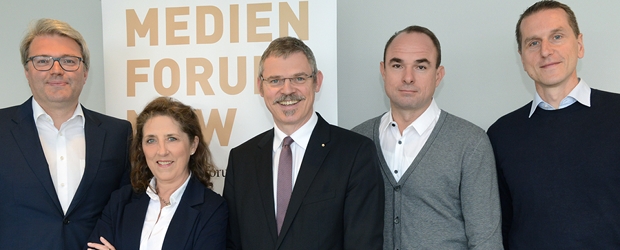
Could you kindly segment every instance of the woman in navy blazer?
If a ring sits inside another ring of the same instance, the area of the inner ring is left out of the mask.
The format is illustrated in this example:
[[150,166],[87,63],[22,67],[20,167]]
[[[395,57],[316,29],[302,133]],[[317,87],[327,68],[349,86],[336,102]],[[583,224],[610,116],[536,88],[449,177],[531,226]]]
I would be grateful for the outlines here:
[[225,249],[228,214],[228,208],[223,198],[211,190],[210,174],[215,170],[208,147],[203,138],[198,118],[191,108],[171,98],[159,97],[148,104],[138,117],[136,135],[132,144],[131,153],[132,168],[131,175],[131,184],[121,188],[113,193],[103,213],[89,239],[88,248],[104,250],[115,249]]

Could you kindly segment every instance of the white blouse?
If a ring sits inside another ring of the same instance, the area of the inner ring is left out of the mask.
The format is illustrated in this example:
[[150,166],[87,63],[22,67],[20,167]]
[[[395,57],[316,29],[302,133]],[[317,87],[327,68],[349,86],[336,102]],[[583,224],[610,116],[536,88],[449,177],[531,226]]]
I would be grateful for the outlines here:
[[150,199],[142,231],[140,243],[140,250],[145,250],[162,249],[165,236],[169,226],[191,176],[191,172],[190,174],[183,184],[170,196],[170,204],[160,209],[161,205],[159,197],[151,188],[156,186],[155,176],[151,179],[149,187],[146,192]]

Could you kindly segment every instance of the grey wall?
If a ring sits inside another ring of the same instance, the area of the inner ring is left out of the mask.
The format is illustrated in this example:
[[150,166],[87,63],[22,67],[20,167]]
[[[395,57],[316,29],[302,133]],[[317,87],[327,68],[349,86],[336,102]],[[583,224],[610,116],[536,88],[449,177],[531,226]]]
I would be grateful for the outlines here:
[[[488,0],[464,1],[449,0],[419,1],[404,0],[366,1],[343,0],[338,2],[338,57],[339,125],[350,128],[371,117],[377,116],[389,109],[389,101],[384,95],[383,84],[379,70],[379,63],[382,59],[385,43],[391,35],[409,25],[420,25],[431,29],[439,38],[442,48],[442,63],[446,69],[446,75],[435,94],[435,98],[442,109],[471,121],[485,129],[501,116],[524,105],[531,100],[535,91],[532,81],[523,70],[514,35],[514,29],[520,14],[536,1],[510,1]],[[581,31],[584,35],[585,55],[578,66],[578,73],[591,87],[616,92],[620,92],[620,32],[620,1],[593,1],[563,0],[575,12]]]
[[91,53],[91,64],[86,85],[81,94],[80,101],[88,108],[101,112],[105,111],[103,59],[101,4],[100,0],[56,0],[52,1],[30,0],[2,0],[0,4],[0,32],[1,36],[0,57],[0,74],[4,79],[0,84],[0,107],[5,107],[22,104],[31,95],[21,62],[19,50],[20,43],[30,23],[44,17],[58,19],[67,22],[81,33],[87,42]]
[[[472,121],[485,129],[498,118],[530,101],[534,92],[533,84],[522,68],[514,37],[514,27],[521,12],[536,1],[510,1],[488,0],[466,1],[446,0],[424,1],[399,0],[373,1],[339,0],[338,5],[338,99],[339,124],[348,129],[369,118],[379,115],[390,107],[384,93],[379,68],[385,42],[396,31],[413,24],[426,26],[435,32],[442,44],[443,64],[446,69],[446,75],[435,96],[440,107],[447,111]],[[89,78],[80,100],[90,108],[104,113],[104,91],[101,11],[100,0],[57,0],[53,1],[27,0],[5,0],[0,3],[0,34],[2,34],[0,50],[0,72],[4,80],[0,85],[0,107],[20,104],[31,94],[24,76],[18,52],[19,44],[29,22],[42,17],[56,18],[67,21],[84,35],[91,49],[92,58]],[[592,1],[564,0],[576,13],[584,37],[585,55],[578,67],[579,76],[585,79],[592,87],[620,93],[620,62],[614,59],[620,58],[620,16],[616,12],[620,10],[620,0]]]

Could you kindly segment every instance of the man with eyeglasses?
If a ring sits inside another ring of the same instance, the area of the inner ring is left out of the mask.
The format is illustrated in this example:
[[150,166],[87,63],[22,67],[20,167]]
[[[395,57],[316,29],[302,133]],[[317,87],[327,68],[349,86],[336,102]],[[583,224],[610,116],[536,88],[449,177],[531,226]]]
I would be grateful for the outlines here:
[[128,148],[132,134],[130,122],[103,115],[85,108],[79,104],[79,96],[87,78],[90,63],[87,45],[80,33],[64,22],[50,19],[40,19],[30,29],[22,41],[20,50],[25,74],[33,96],[21,105],[0,110],[0,192],[5,196],[0,203],[0,249],[49,249],[60,250],[85,248],[88,238],[112,191],[129,182],[129,163]]
[[379,64],[386,94],[390,100],[390,110],[357,126],[353,130],[373,139],[378,152],[385,185],[386,206],[385,211],[384,250],[407,249],[502,249],[499,195],[492,148],[484,130],[469,122],[440,109],[433,96],[446,71],[441,64],[441,47],[438,39],[432,31],[422,26],[410,26],[392,35],[385,45],[383,61]]
[[315,93],[319,93],[324,75],[317,69],[315,57],[310,49],[299,38],[283,37],[273,41],[262,55],[259,66],[259,76],[256,83],[262,97],[274,120],[274,127],[231,150],[223,194],[229,205],[229,218],[228,249],[382,249],[384,197],[382,180],[374,147],[369,139],[344,129],[328,124],[313,108]]

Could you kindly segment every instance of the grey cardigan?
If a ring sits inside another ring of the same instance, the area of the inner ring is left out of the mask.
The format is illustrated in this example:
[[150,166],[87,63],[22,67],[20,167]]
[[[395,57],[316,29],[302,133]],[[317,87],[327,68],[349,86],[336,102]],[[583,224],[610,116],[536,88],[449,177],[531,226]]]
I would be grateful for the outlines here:
[[492,147],[486,134],[482,129],[467,121],[442,110],[436,125],[424,146],[400,180],[397,183],[385,160],[380,145],[379,134],[381,115],[356,126],[353,130],[372,139],[375,143],[379,156],[385,188],[384,249],[503,249],[501,235],[501,214],[498,193],[497,178]]

